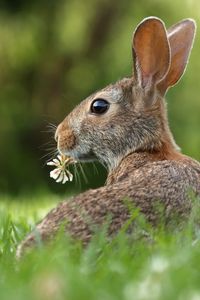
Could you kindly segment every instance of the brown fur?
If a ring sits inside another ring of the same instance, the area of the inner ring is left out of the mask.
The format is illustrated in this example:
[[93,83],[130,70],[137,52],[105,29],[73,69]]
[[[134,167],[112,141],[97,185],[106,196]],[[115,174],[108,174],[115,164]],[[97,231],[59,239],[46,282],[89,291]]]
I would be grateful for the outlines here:
[[[174,219],[174,214],[178,215],[181,222],[188,214],[192,205],[188,196],[188,190],[192,189],[196,195],[200,195],[200,164],[196,161],[181,154],[173,138],[168,125],[166,106],[163,97],[164,92],[181,77],[184,71],[191,48],[195,30],[194,22],[190,20],[184,20],[168,30],[169,40],[163,23],[158,18],[147,18],[137,28],[133,38],[133,51],[135,75],[130,78],[126,78],[95,93],[82,102],[65,119],[58,127],[55,136],[58,142],[58,149],[64,154],[69,155],[78,160],[92,160],[97,159],[108,168],[108,175],[105,187],[88,191],[61,203],[54,209],[37,225],[36,230],[40,233],[42,240],[47,240],[55,236],[61,224],[66,223],[66,230],[74,237],[81,240],[85,245],[89,241],[96,227],[103,224],[107,219],[108,215],[112,217],[109,231],[110,235],[116,233],[130,216],[130,211],[124,199],[128,200],[134,207],[138,207],[150,222],[155,225],[159,220],[158,212],[154,208],[157,200],[163,205],[166,223]],[[90,108],[93,101],[98,98],[104,98],[109,102],[110,106],[107,112],[101,115],[92,114]],[[35,244],[35,234],[31,232],[18,248],[17,255],[21,255],[25,249]]]
[[73,149],[73,148],[75,145],[76,139],[74,134],[73,133],[73,132],[68,125],[68,123],[66,122],[62,122],[58,127],[55,136],[56,141],[57,139],[58,145],[60,150],[68,148],[69,149]]

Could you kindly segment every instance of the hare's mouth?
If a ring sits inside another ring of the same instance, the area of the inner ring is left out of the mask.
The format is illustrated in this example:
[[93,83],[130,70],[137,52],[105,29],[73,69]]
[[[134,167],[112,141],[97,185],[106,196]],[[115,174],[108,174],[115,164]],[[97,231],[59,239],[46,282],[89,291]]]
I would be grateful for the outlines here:
[[86,153],[77,151],[76,150],[72,150],[70,151],[58,151],[60,152],[64,155],[68,156],[75,160],[76,161],[86,162],[90,162],[96,160],[97,160],[97,159],[94,153],[92,152],[94,151],[90,151]]
[[72,155],[76,160],[85,162],[89,162],[93,161],[97,159],[93,152],[91,151],[87,152],[89,153],[74,153],[74,155]]

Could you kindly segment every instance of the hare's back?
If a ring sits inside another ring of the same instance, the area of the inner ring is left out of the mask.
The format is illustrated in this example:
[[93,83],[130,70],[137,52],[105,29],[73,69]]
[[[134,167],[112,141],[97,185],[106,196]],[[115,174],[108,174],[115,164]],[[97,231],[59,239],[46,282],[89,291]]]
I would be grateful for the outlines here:
[[142,167],[138,169],[132,174],[131,179],[135,181],[138,185],[139,182],[144,184],[144,186],[148,185],[149,187],[154,185],[166,187],[170,188],[170,186],[175,186],[179,182],[185,185],[185,187],[189,186],[194,188],[200,191],[200,164],[192,159],[189,159],[181,161],[172,161],[166,160],[160,161],[150,162],[146,164]]
[[127,166],[126,170],[129,169],[130,173],[125,175],[123,172],[116,182],[95,190],[90,190],[76,197],[71,201],[71,205],[80,209],[82,209],[91,217],[95,223],[100,223],[107,215],[111,215],[113,218],[113,224],[117,224],[115,228],[121,224],[130,216],[130,212],[128,208],[127,201],[135,207],[138,207],[142,213],[144,213],[148,220],[154,222],[157,218],[157,214],[154,208],[160,202],[166,213],[166,217],[170,219],[174,214],[181,215],[188,215],[191,208],[191,198],[193,195],[200,196],[200,164],[189,158],[183,161],[171,161],[165,160],[161,161],[149,162],[142,166],[132,171]]
[[188,202],[188,198],[192,194],[200,196],[200,164],[194,160],[178,161],[174,161],[162,160],[164,161],[150,162],[136,170],[129,176],[127,178],[124,183],[124,190],[127,190],[127,194],[139,204],[145,202],[152,202],[157,199],[162,201],[168,205],[177,206],[182,203]]

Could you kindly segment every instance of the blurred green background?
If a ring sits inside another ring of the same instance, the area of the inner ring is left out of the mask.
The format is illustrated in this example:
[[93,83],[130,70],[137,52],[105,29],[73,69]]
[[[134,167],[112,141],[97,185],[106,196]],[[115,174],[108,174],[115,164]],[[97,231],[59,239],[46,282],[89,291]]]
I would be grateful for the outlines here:
[[[134,28],[144,17],[154,15],[163,19],[167,27],[186,17],[192,17],[200,24],[200,0],[170,0],[166,1],[146,0],[125,0],[121,1],[111,0],[37,0],[33,1],[17,0],[1,0],[0,5],[0,168],[0,193],[12,194],[29,193],[36,193],[40,191],[61,193],[101,185],[105,178],[105,171],[97,166],[99,171],[97,175],[92,165],[86,166],[85,170],[88,182],[81,178],[81,184],[70,183],[64,186],[54,183],[49,177],[49,168],[45,166],[46,160],[51,157],[51,151],[55,145],[53,138],[53,132],[50,132],[49,123],[58,124],[73,107],[92,92],[131,73],[132,68],[131,59],[131,39]],[[167,99],[171,127],[177,142],[185,153],[200,160],[200,101],[199,96],[200,84],[200,26],[199,27],[189,65],[182,81],[168,93]]]

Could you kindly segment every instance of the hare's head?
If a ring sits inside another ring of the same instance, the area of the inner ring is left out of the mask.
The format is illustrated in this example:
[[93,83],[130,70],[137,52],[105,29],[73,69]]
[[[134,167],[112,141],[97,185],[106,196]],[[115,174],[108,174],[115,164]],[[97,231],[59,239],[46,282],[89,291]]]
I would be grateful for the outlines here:
[[134,75],[129,78],[125,78],[95,93],[80,103],[64,120],[58,127],[56,133],[56,139],[58,143],[58,150],[62,153],[73,157],[78,160],[88,161],[97,159],[111,169],[115,167],[124,156],[136,151],[161,151],[162,147],[169,147],[176,148],[168,127],[163,97],[169,87],[173,86],[181,77],[185,69],[193,42],[195,31],[195,24],[193,20],[187,19],[180,22],[166,31],[165,26],[161,20],[153,16],[142,21],[138,26],[133,36],[132,46]]

